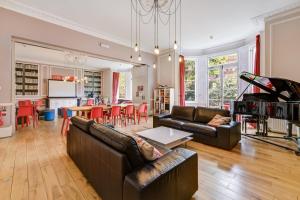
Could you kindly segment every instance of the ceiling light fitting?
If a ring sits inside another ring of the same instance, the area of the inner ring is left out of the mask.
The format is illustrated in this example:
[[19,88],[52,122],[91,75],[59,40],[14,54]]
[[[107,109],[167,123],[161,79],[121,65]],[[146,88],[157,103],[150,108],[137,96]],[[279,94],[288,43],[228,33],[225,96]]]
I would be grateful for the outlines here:
[[[141,24],[146,25],[152,23],[154,24],[154,52],[157,56],[160,53],[159,48],[159,24],[165,25],[169,25],[169,52],[170,50],[170,35],[171,17],[174,17],[174,28],[175,28],[174,32],[175,38],[173,46],[174,50],[180,48],[180,55],[181,53],[181,45],[182,47],[181,38],[181,0],[131,0],[131,57],[132,55],[133,33],[135,27],[135,41],[134,51],[139,53],[138,59],[140,58],[141,44]],[[177,13],[178,9],[180,11],[179,20],[180,43],[178,46],[177,39],[177,30],[178,32],[177,23],[177,17],[178,19]],[[135,26],[134,25],[134,20],[135,22]],[[133,14],[135,12],[135,16]],[[133,18],[135,17],[135,20]]]

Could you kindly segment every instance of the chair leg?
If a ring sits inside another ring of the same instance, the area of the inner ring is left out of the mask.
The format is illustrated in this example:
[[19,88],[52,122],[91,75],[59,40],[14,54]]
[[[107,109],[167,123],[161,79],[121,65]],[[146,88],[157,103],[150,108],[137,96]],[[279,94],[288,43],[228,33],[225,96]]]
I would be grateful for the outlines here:
[[15,127],[17,131],[18,128],[18,117],[16,117]]
[[63,136],[64,129],[65,119],[63,119],[62,127],[61,129],[61,133]]

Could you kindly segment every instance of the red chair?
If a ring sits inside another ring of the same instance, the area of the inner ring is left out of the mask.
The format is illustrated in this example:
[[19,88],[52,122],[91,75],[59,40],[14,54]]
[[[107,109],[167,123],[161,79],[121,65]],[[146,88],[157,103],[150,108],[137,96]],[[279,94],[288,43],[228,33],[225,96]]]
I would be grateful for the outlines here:
[[62,108],[63,121],[62,125],[61,132],[62,135],[66,135],[67,131],[69,130],[70,120],[70,116],[68,114],[68,109],[66,108]]
[[2,111],[0,111],[0,127],[4,125],[3,116]]
[[93,106],[94,104],[94,100],[92,99],[88,99],[87,102],[86,106]]
[[42,109],[41,108],[43,105],[43,100],[39,99],[41,100],[34,101],[33,114],[34,112],[34,121],[37,126],[38,124],[39,117],[39,113],[40,113]]
[[131,122],[134,121],[134,125],[136,123],[135,120],[134,105],[127,105],[125,108],[123,115],[124,117],[124,123],[126,127],[126,119],[129,124],[129,119],[131,119]]
[[90,119],[95,120],[99,123],[100,123],[99,120],[100,119],[102,119],[102,122],[106,121],[104,119],[103,107],[93,107],[91,111],[90,118]]
[[32,106],[32,104],[31,100],[23,100],[18,102],[19,107],[22,106]]
[[110,124],[111,123],[113,123],[113,125],[117,125],[115,124],[119,121],[118,120],[122,118],[121,111],[121,106],[112,106],[112,109],[111,107],[110,114],[109,112],[107,116],[109,117]]
[[21,118],[22,118],[22,129],[24,126],[24,118],[26,118],[26,125],[28,126],[30,123],[30,116],[34,117],[33,116],[33,106],[31,105],[29,106],[19,106],[18,111],[16,117],[16,129],[17,131],[18,123],[18,119]]
[[137,111],[138,124],[140,124],[141,117],[144,117],[147,123],[148,118],[148,114],[147,103],[142,103],[139,107]]

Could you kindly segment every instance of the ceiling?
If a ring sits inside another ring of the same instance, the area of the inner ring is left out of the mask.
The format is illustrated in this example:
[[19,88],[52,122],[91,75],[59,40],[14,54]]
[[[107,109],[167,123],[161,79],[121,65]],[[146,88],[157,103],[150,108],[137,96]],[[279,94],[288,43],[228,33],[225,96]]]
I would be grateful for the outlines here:
[[[77,64],[68,59],[66,55],[71,53],[66,51],[62,51],[46,48],[35,46],[30,45],[26,44],[16,43],[15,46],[15,56],[16,60],[39,63],[54,65],[68,67],[76,67],[94,69],[111,69],[115,71],[127,71],[133,67],[132,65],[127,63],[123,63],[107,60],[97,58],[84,55],[81,56],[86,58],[84,61],[79,64]],[[72,55],[80,56],[81,54],[76,52],[71,52]]]
[[[296,5],[300,5],[300,0],[203,0],[182,0],[182,44],[184,50],[203,49],[217,46],[247,38],[254,35],[263,28],[254,19],[257,17],[266,15],[278,11],[283,8],[292,7]],[[34,16],[47,16],[48,20],[53,18],[53,21],[62,21],[65,25],[69,24],[72,27],[80,27],[81,30],[85,30],[90,33],[94,33],[103,38],[116,42],[130,46],[130,0],[90,0],[86,1],[74,0],[53,0],[49,1],[33,0],[2,0],[11,6],[15,5],[24,13]],[[142,47],[146,50],[153,50],[153,25],[143,25],[141,32]],[[161,26],[159,39],[160,49],[168,48],[168,27]]]

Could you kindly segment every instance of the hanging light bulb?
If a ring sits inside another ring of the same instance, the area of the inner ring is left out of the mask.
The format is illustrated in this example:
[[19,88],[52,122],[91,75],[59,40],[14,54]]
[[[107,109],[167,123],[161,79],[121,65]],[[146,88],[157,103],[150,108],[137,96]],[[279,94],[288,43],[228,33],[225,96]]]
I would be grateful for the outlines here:
[[139,50],[138,45],[136,42],[134,49],[136,53],[138,50]]
[[158,55],[160,53],[159,48],[158,46],[155,46],[154,53]]
[[143,60],[142,59],[141,55],[139,55],[138,58],[139,61]]
[[172,59],[170,54],[169,53],[168,60],[169,61],[173,60]]
[[175,39],[174,45],[174,49],[175,51],[178,47],[177,42]]
[[180,64],[183,60],[182,61],[182,56],[180,54],[179,59]]
[[154,70],[156,68],[156,64],[154,62],[153,66]]

